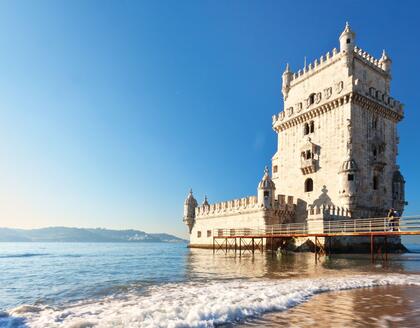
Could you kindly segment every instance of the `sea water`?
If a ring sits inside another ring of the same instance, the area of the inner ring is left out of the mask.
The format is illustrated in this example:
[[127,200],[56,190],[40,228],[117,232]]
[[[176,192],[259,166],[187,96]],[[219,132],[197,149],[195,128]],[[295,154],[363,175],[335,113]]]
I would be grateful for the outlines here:
[[[420,253],[410,253],[390,256],[390,262],[371,265],[369,255],[335,255],[323,258],[316,264],[313,254],[293,254],[273,256],[269,253],[241,254],[219,252],[214,255],[212,250],[190,249],[183,243],[0,243],[0,327],[69,327],[76,328],[99,327],[202,327],[225,326],[270,326],[278,323],[298,326],[318,326],[316,316],[334,318],[334,307],[343,311],[334,322],[323,323],[340,325],[347,318],[346,326],[363,326],[369,320],[377,326],[392,326],[395,320],[403,320],[406,326],[420,326],[420,314],[409,308],[418,309],[420,302]],[[407,305],[396,315],[394,310],[400,301]],[[364,313],[367,319],[358,321],[351,318],[362,318]],[[355,310],[364,301],[367,305]],[[384,311],[386,304],[391,305]]]

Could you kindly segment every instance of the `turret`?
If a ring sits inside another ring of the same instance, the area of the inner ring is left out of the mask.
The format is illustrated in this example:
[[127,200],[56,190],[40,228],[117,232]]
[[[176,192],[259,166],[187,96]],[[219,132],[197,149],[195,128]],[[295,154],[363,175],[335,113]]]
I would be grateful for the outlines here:
[[342,163],[339,173],[340,179],[340,187],[339,194],[342,201],[342,205],[343,205],[352,211],[355,206],[357,201],[356,197],[358,188],[358,179],[359,181],[358,172],[358,167],[355,161],[350,157]]
[[191,188],[190,191],[184,203],[184,213],[183,222],[187,225],[189,229],[190,234],[195,223],[195,209],[197,206],[197,202],[193,195],[192,190]]
[[393,204],[393,208],[397,210],[401,216],[404,209],[404,205],[406,205],[405,196],[405,180],[400,171],[398,166],[397,166],[395,171],[394,171],[392,183],[392,192]]
[[266,166],[264,171],[264,175],[258,186],[258,204],[263,207],[268,208],[272,208],[274,203],[275,195],[275,185],[270,176],[269,173],[268,167]]
[[347,21],[346,24],[344,31],[341,34],[339,38],[340,46],[340,50],[341,52],[352,53],[355,45],[355,33],[351,30],[349,25]]
[[385,50],[384,49],[381,57],[379,61],[380,65],[381,65],[382,69],[388,73],[391,73],[391,69],[392,61],[387,54]]
[[209,206],[207,195],[205,195],[204,202],[203,200],[202,206]]
[[290,84],[292,80],[293,76],[293,72],[290,71],[290,68],[288,63],[284,72],[282,75],[282,93],[285,101],[287,99],[288,93],[290,89]]

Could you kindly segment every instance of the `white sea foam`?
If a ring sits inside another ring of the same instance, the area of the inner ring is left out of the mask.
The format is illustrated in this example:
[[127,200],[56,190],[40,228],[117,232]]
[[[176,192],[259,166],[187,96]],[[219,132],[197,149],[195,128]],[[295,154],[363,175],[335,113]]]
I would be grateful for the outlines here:
[[[25,318],[28,327],[81,327],[85,328],[90,327],[212,327],[216,324],[241,321],[249,317],[259,316],[265,312],[285,310],[306,301],[316,294],[331,291],[387,285],[415,285],[420,286],[420,275],[405,275],[391,274],[389,275],[372,275],[344,276],[340,278],[267,280],[241,280],[179,283],[150,287],[143,295],[129,294],[123,299],[111,297],[94,301],[75,304],[63,309],[44,308],[40,311],[29,311],[25,314],[20,311],[15,311]],[[11,315],[15,312],[10,310]]]

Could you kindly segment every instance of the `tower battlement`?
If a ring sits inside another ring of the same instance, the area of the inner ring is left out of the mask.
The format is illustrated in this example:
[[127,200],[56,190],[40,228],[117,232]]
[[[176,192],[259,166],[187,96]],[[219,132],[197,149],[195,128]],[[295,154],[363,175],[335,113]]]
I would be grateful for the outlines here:
[[[265,206],[259,202],[257,196],[249,196],[245,197],[211,204],[205,204],[195,207],[195,218],[200,219],[222,215],[229,215],[241,213],[245,211],[249,211],[258,210]],[[294,212],[294,206],[295,208],[294,200],[292,196],[281,195],[277,195],[270,209],[274,211],[283,210],[283,211]]]
[[334,63],[341,58],[342,54],[339,53],[336,47],[331,52],[327,52],[325,56],[323,55],[318,59],[316,59],[312,62],[308,64],[301,69],[296,72],[292,72],[292,76],[290,82],[291,87],[299,83],[308,78],[319,71],[330,65]]

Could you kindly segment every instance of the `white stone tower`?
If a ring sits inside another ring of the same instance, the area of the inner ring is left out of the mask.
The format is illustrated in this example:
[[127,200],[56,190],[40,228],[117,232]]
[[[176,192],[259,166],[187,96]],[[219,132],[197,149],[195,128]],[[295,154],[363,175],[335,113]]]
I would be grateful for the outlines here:
[[378,216],[385,215],[388,209],[393,207],[402,212],[405,204],[404,193],[404,179],[397,164],[398,142],[397,123],[403,119],[403,107],[401,103],[390,96],[391,67],[392,61],[384,51],[379,60],[356,46],[356,35],[347,23],[339,38],[340,50],[334,49],[297,72],[292,72],[288,64],[282,76],[282,90],[284,101],[284,110],[273,117],[273,129],[278,133],[278,149],[272,160],[275,189],[276,194],[287,194],[297,196],[296,221],[303,221],[308,218],[308,209],[318,208],[318,214],[322,209],[327,217],[333,218]]

